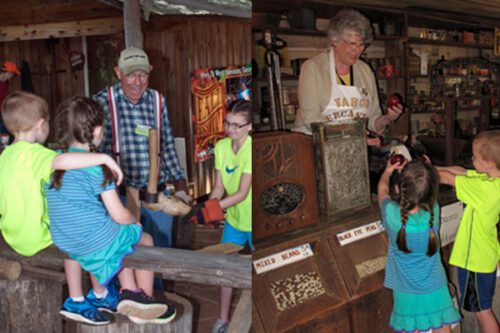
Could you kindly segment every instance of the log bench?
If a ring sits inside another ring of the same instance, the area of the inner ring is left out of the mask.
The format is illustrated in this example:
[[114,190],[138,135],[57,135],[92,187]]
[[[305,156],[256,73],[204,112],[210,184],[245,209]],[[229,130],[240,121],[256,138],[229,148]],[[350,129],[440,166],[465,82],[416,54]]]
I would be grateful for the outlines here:
[[[7,279],[18,273],[3,275],[0,267],[0,328],[0,332],[11,333],[50,332],[57,333],[65,332],[61,317],[58,312],[62,304],[63,286],[65,279],[63,271],[63,262],[66,256],[54,246],[50,247],[31,257],[24,257],[13,251],[0,236],[0,260],[8,260],[7,271],[15,270],[19,263],[22,268],[22,272],[19,278],[13,281]],[[219,254],[213,251],[195,251],[167,248],[138,246],[136,252],[124,259],[124,266],[133,268],[150,270],[160,274],[166,279],[170,280],[231,287],[243,289],[229,328],[230,333],[243,333],[249,331],[251,322],[251,258],[234,255]],[[181,310],[176,320],[166,325],[135,325],[118,314],[112,324],[99,327],[78,324],[77,332],[86,333],[145,332],[191,332],[192,308],[188,301],[177,295],[166,294],[167,298],[177,304]]]

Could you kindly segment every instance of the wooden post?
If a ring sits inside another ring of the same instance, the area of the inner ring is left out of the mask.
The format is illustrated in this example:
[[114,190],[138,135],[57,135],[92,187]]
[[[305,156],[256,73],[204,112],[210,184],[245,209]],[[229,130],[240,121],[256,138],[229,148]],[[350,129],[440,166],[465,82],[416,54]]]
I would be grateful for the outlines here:
[[141,29],[141,14],[139,0],[124,0],[124,5],[123,9],[124,13],[125,47],[135,47],[143,50],[143,35]]
[[53,279],[46,275],[41,275],[31,272],[24,272],[17,281],[9,281],[0,279],[0,307],[0,332],[5,333],[37,333],[41,332],[62,333],[62,321],[61,317],[58,313],[63,303],[63,298],[62,283],[57,279]]
[[126,202],[125,206],[132,214],[136,219],[137,222],[140,222],[140,216],[141,204],[139,198],[139,191],[137,188],[133,188],[128,186],[126,188]]
[[234,333],[249,332],[252,320],[252,314],[251,289],[247,289],[242,292],[238,302],[234,313],[229,325],[228,332],[230,333]]

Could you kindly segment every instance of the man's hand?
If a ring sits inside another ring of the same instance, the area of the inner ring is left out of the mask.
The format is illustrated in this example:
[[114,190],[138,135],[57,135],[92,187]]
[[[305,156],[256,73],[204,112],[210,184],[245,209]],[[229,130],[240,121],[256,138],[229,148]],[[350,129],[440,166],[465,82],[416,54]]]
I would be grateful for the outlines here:
[[176,216],[188,214],[191,211],[191,207],[178,198],[172,195],[166,196],[162,193],[158,193],[158,203],[143,203],[143,206],[148,209],[155,211],[161,210],[169,215]]
[[186,190],[179,190],[181,191],[176,191],[174,194],[175,196],[183,201],[188,204],[191,204],[193,200],[191,196],[188,195],[185,191]]

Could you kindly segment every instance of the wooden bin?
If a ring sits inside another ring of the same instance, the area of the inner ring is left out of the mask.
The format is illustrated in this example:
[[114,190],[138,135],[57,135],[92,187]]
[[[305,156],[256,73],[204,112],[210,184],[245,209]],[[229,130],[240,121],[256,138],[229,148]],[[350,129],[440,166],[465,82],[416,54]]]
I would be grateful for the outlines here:
[[256,250],[253,255],[253,261],[264,258],[277,253],[305,244],[310,244],[314,255],[300,261],[259,274],[254,271],[253,280],[253,290],[254,320],[252,331],[256,333],[287,332],[319,332],[340,333],[349,332],[349,323],[345,305],[349,297],[339,270],[335,263],[327,240],[321,237],[321,232],[316,232],[308,235],[291,239],[263,249]]
[[[391,292],[383,286],[388,242],[384,231],[368,236],[371,230],[375,230],[374,223],[380,221],[380,217],[378,207],[373,206],[360,211],[349,219],[345,218],[343,223],[330,228],[325,234],[333,252],[334,261],[338,266],[350,295],[349,312],[352,324],[351,332],[360,333],[384,333],[390,331],[389,324],[390,314],[392,310],[392,299]],[[352,235],[359,235],[364,232],[367,237],[359,239],[348,244],[341,245],[338,236],[350,231]]]
[[339,124],[313,123],[312,127],[315,150],[316,171],[320,212],[329,216],[345,211],[367,207],[371,204],[368,160],[365,129],[366,125],[366,120],[356,120],[348,123]]

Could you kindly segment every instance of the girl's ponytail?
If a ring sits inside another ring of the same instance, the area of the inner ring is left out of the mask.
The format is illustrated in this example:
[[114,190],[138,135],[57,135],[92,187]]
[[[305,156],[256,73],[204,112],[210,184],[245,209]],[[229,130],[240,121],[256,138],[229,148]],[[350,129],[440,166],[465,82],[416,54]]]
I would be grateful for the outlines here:
[[438,242],[433,227],[434,211],[431,207],[427,207],[429,212],[430,212],[429,229],[429,237],[427,253],[426,253],[429,257],[435,254],[437,250],[438,246]]

